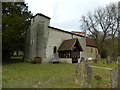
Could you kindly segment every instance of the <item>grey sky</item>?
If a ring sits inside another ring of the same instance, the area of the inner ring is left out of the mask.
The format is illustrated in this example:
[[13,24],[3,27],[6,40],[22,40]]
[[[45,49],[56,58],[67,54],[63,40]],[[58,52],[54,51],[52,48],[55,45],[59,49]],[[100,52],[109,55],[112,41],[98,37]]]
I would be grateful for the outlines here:
[[108,4],[112,2],[117,2],[120,0],[25,0],[26,3],[28,3],[29,9],[34,15],[37,13],[43,13],[45,15],[50,17],[51,18],[50,25],[51,26],[55,27],[69,31],[79,31],[80,29],[80,21],[79,21],[82,15],[88,14],[86,13],[89,11],[93,11],[99,7],[103,7]]

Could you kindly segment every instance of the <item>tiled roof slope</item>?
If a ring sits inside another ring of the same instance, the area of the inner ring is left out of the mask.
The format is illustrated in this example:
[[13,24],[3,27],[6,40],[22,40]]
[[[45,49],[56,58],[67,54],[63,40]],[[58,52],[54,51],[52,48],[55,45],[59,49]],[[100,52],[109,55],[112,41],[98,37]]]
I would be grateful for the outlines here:
[[94,41],[91,39],[87,37],[86,40],[86,46],[97,47]]
[[83,51],[83,50],[78,40],[78,39],[75,38],[73,39],[64,40],[60,46],[58,50],[59,51],[65,51],[69,50],[72,51],[76,43],[77,43],[79,51]]

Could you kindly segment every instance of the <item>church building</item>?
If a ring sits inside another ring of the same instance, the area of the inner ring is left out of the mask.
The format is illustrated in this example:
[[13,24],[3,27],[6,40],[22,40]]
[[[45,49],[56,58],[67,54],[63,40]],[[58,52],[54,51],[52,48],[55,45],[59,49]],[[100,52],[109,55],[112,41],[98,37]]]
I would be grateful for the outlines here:
[[30,61],[34,58],[37,57],[41,57],[42,59],[42,63],[44,63],[56,61],[67,63],[79,63],[82,57],[83,58],[86,60],[87,60],[87,58],[91,57],[95,59],[98,58],[98,51],[95,44],[89,39],[85,37],[85,33],[83,32],[74,32],[76,31],[71,32],[67,31],[57,28],[50,26],[50,20],[51,18],[40,13],[39,13],[32,17],[30,28],[27,31],[26,40],[25,57],[25,61]]

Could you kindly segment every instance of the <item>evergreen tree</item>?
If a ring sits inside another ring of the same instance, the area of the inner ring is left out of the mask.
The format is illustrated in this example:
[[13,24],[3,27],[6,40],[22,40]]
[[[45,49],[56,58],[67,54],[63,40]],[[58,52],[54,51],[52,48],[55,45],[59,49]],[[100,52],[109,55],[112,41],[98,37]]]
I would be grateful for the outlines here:
[[10,56],[10,53],[13,53],[15,51],[23,51],[24,49],[24,45],[25,45],[24,43],[26,30],[28,29],[30,23],[30,19],[32,15],[30,11],[28,11],[28,6],[23,2],[3,2],[2,5],[2,15],[3,13],[2,18],[2,53],[3,61],[6,60],[8,60]]

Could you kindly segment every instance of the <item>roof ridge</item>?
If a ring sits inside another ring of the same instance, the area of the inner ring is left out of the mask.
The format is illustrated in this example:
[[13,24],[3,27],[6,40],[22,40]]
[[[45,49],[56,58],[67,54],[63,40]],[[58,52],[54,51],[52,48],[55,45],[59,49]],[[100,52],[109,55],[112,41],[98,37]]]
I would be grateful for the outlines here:
[[84,37],[85,37],[85,36],[78,34],[67,31],[54,27],[50,26],[47,27],[50,28],[60,31],[65,32],[70,34],[79,36]]
[[42,16],[48,19],[52,19],[51,18],[41,13],[38,13],[31,18],[33,18],[37,16],[37,15]]

